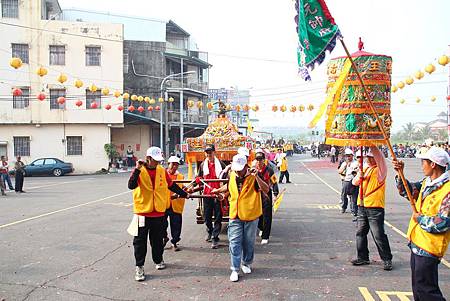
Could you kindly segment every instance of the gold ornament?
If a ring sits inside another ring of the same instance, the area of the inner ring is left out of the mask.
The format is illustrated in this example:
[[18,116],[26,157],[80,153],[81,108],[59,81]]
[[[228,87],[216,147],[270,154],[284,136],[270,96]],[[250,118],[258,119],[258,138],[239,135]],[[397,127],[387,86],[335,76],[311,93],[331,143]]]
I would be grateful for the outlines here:
[[394,85],[394,87],[393,85],[391,89],[392,93],[396,93],[398,91],[398,87]]
[[103,88],[101,91],[101,92],[104,96],[108,96],[110,92],[108,88]]
[[405,83],[402,81],[400,81],[397,85],[398,88],[403,89],[405,87]]
[[41,67],[38,68],[36,72],[38,76],[39,75],[41,77],[42,77],[48,74],[48,70],[45,68],[41,66]]
[[423,78],[424,77],[424,73],[423,72],[419,70],[419,72],[418,70],[415,74],[415,78],[419,80]]
[[172,102],[170,103],[174,102],[174,98],[173,97],[169,97],[168,102]]
[[62,84],[67,81],[67,76],[65,74],[61,73],[57,78],[57,81],[61,83]]
[[128,100],[130,98],[130,94],[125,92],[122,96],[122,97],[124,100]]
[[149,102],[149,103],[153,105],[154,103],[155,105],[156,101],[154,98],[151,98]]
[[10,66],[14,68],[15,69],[16,69],[20,68],[23,64],[22,60],[20,58],[16,57],[15,57],[10,60]]
[[131,100],[133,101],[137,101],[138,97],[138,96],[134,94],[132,95],[131,96]]
[[144,99],[144,97],[142,96],[138,96],[137,100],[140,102],[142,102]]
[[407,77],[405,80],[406,84],[409,85],[413,84],[414,80],[412,77]]
[[450,60],[449,57],[445,56],[447,55],[441,55],[443,56],[439,57],[438,62],[440,65],[444,66],[448,64]]
[[147,95],[144,99],[144,102],[149,103],[150,101],[150,99]]
[[158,100],[159,103],[163,103],[164,102],[164,98],[160,97]]
[[77,88],[81,88],[83,86],[83,82],[79,79],[77,79],[74,84],[75,87]]
[[93,93],[95,93],[98,89],[98,88],[95,84],[91,84],[89,87],[89,91]]
[[433,64],[430,64],[425,67],[425,71],[430,74],[434,72],[436,68]]

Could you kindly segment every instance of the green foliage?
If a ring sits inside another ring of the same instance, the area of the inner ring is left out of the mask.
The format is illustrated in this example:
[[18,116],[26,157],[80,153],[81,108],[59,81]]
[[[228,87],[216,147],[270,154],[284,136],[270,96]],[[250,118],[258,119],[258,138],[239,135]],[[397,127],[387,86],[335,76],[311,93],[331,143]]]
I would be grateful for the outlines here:
[[104,149],[107,155],[110,160],[110,162],[113,162],[115,158],[119,156],[119,154],[117,150],[115,145],[111,143],[104,145]]

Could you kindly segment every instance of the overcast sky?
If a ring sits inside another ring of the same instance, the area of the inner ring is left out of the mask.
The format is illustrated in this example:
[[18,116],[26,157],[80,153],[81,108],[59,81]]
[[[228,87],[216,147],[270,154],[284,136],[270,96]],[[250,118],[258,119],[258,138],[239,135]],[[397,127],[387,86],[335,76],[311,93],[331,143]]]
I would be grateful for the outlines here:
[[[210,73],[210,88],[216,88],[236,86],[240,89],[251,88],[252,102],[258,102],[262,110],[256,116],[265,124],[273,123],[275,117],[281,118],[279,124],[305,126],[312,117],[312,113],[270,113],[272,104],[285,105],[314,104],[317,108],[323,100],[326,80],[324,67],[329,58],[342,55],[343,51],[339,44],[323,66],[312,71],[312,82],[306,84],[297,74],[296,55],[297,39],[294,20],[294,0],[229,0],[225,1],[209,0],[112,0],[59,0],[63,8],[74,7],[93,10],[161,19],[172,19],[194,37],[200,50],[209,52],[209,61],[213,66]],[[340,29],[351,52],[356,51],[358,36],[363,37],[366,51],[393,56],[393,84],[422,68],[444,53],[449,54],[450,34],[450,0],[420,0],[328,0],[327,4]],[[434,119],[439,112],[447,111],[446,98],[449,75],[448,68],[438,66],[435,73],[393,95],[392,108],[395,131],[408,121],[428,121]],[[408,103],[402,105],[398,102],[404,97]],[[439,99],[434,103],[429,100],[434,95]],[[418,105],[415,101],[418,97],[422,99]]]

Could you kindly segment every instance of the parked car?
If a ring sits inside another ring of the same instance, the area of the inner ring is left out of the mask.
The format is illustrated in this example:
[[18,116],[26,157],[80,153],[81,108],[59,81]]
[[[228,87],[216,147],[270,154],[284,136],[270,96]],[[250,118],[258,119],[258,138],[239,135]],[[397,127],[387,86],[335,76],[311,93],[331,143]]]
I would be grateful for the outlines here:
[[68,173],[72,173],[74,171],[73,164],[64,162],[62,160],[55,158],[41,158],[35,160],[29,164],[24,166],[25,172],[25,176],[46,175],[60,176]]

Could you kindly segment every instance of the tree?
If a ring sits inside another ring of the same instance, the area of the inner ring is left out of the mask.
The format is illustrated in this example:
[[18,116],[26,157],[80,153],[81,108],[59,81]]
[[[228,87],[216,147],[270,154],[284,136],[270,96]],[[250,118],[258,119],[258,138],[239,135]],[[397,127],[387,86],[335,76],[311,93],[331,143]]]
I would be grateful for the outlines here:
[[433,134],[431,129],[430,126],[427,125],[425,126],[419,130],[418,135],[421,139],[423,141],[427,139],[432,138],[432,136]]
[[449,137],[448,135],[448,131],[445,129],[440,129],[437,131],[438,139],[439,141],[443,141],[444,142],[448,141]]
[[405,137],[408,141],[412,141],[415,134],[416,134],[415,127],[414,123],[410,122],[405,125],[403,125],[403,133]]
[[115,145],[111,143],[104,145],[104,149],[107,155],[110,160],[109,166],[108,167],[108,171],[110,170],[111,166],[114,162],[116,158],[117,158],[119,154],[117,150]]

